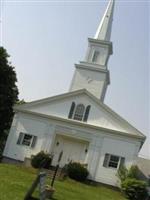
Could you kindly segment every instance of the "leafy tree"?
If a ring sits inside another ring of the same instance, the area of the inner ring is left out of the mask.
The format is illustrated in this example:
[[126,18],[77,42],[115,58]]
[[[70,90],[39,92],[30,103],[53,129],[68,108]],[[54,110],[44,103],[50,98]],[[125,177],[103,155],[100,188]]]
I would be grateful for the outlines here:
[[8,132],[9,129],[12,121],[13,115],[13,106],[16,102],[18,99],[18,89],[16,85],[17,80],[16,75],[14,68],[8,60],[9,56],[7,53],[7,51],[2,47],[0,47],[0,155],[2,152],[4,147]]

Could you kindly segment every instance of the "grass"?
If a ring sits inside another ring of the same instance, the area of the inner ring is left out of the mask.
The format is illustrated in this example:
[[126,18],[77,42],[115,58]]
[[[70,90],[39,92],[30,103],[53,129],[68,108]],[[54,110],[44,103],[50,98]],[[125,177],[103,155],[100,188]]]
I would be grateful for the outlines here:
[[[25,195],[25,194],[30,187],[34,179],[36,178],[37,172],[35,169],[22,167],[23,166],[19,166],[4,164],[0,164],[0,200],[23,200]],[[56,181],[55,183],[55,187],[56,191],[54,196],[54,200],[127,200],[123,197],[120,192],[119,192],[103,186],[92,186],[84,184],[68,179],[64,181]],[[35,195],[35,197],[38,193],[36,190]]]

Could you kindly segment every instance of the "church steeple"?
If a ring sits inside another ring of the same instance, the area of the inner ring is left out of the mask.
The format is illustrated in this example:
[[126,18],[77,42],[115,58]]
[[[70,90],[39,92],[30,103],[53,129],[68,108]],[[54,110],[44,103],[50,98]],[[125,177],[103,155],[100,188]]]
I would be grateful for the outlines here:
[[88,38],[88,45],[87,54],[86,52],[85,60],[80,62],[79,64],[75,64],[76,69],[74,75],[73,79],[71,84],[70,91],[72,91],[80,89],[86,89],[91,93],[102,101],[104,101],[105,96],[107,88],[110,82],[109,73],[107,66],[109,58],[113,51],[112,48],[112,42],[110,42],[111,30],[113,18],[114,4],[114,0],[110,0],[106,10],[98,28],[96,34],[94,38]]
[[115,2],[114,0],[110,0],[110,1],[105,12],[101,21],[98,28],[94,38],[99,40],[103,40],[110,41],[111,33],[112,24],[113,18],[114,6]]

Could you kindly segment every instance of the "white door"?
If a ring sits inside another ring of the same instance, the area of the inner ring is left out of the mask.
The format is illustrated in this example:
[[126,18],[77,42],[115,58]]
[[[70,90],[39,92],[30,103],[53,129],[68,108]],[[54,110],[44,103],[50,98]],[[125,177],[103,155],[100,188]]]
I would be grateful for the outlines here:
[[85,142],[68,137],[60,136],[56,136],[53,152],[54,156],[53,158],[52,165],[56,166],[57,165],[59,156],[62,151],[63,151],[63,153],[62,158],[60,162],[60,166],[62,167],[66,164],[67,164],[72,161],[77,162],[85,163],[84,162],[86,157],[88,145],[88,142]]

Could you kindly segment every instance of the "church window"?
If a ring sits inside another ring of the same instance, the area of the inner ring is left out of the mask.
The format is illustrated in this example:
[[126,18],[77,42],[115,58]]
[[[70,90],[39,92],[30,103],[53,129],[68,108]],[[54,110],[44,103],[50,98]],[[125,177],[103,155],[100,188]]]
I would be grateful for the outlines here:
[[86,107],[82,104],[78,104],[75,111],[74,118],[76,120],[82,121],[83,119],[85,108]]
[[98,52],[100,51],[94,51],[93,57],[92,58],[92,62],[97,62],[98,61],[98,57],[100,53]]
[[36,144],[37,138],[37,136],[35,136],[28,134],[20,132],[17,143],[19,145],[23,145],[28,146],[34,148]]
[[113,168],[117,169],[124,165],[125,159],[126,158],[114,155],[109,154],[105,154],[104,162],[103,165],[104,167]]
[[108,163],[108,167],[117,168],[118,166],[119,161],[119,157],[117,156],[111,155]]
[[72,119],[75,108],[75,102],[72,102],[72,103],[68,117],[68,118]]
[[69,119],[73,119],[81,121],[87,122],[91,106],[89,105],[85,108],[86,107],[82,104],[79,104],[76,106],[75,102],[72,102],[68,117]]

